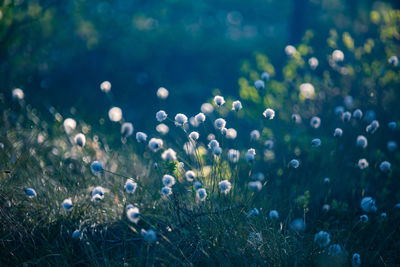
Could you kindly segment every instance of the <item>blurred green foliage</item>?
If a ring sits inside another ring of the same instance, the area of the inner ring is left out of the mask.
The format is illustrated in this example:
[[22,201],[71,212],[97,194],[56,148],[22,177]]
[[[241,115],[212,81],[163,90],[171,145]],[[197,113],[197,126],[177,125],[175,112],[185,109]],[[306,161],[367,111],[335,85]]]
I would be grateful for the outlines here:
[[[102,112],[110,104],[101,97],[98,87],[103,80],[110,80],[113,85],[115,100],[126,112],[128,119],[147,127],[146,120],[142,114],[149,103],[156,101],[152,93],[160,86],[166,86],[177,97],[169,103],[195,113],[193,106],[186,104],[208,96],[215,87],[229,94],[235,94],[241,61],[249,59],[254,50],[258,51],[257,64],[260,70],[268,71],[272,76],[280,77],[281,73],[275,74],[272,65],[279,69],[283,66],[284,55],[282,47],[289,43],[296,44],[301,42],[301,36],[309,40],[314,36],[313,45],[325,47],[329,28],[341,31],[348,45],[359,40],[372,27],[382,20],[386,24],[396,15],[395,11],[371,13],[375,1],[356,2],[343,0],[285,1],[203,1],[191,2],[176,0],[150,2],[137,0],[93,1],[3,0],[0,7],[0,89],[8,92],[15,87],[23,87],[28,98],[35,103],[53,105],[64,113],[69,113],[69,108],[73,106],[88,118],[94,118],[93,114]],[[398,33],[395,25],[386,25],[380,32],[383,38],[390,38]],[[288,79],[292,79],[298,64],[289,64],[283,73]],[[305,56],[312,53],[312,48],[306,43],[298,47],[299,55]],[[330,48],[334,48],[339,37],[331,30],[331,37],[328,42]],[[266,64],[264,54],[268,55],[270,65]],[[87,102],[93,103],[88,111]]]

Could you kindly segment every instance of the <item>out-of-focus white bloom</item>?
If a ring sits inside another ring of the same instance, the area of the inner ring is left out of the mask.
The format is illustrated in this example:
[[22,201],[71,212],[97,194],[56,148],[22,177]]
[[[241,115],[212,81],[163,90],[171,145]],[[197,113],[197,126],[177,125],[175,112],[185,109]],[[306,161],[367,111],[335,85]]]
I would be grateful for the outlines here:
[[206,118],[204,114],[205,113],[198,113],[195,117],[195,119],[199,124],[204,122]]
[[375,199],[372,199],[374,198],[367,196],[369,197],[364,197],[361,201],[361,206],[362,210],[363,210],[368,213],[371,212],[375,212],[377,209],[375,205]]
[[166,119],[168,115],[167,114],[164,110],[161,110],[156,113],[156,117],[157,121],[161,122],[165,120]]
[[354,253],[352,257],[352,265],[353,267],[357,267],[361,265],[361,257],[358,253]]
[[[45,134],[41,133],[39,133],[37,137],[37,141],[40,145],[41,144],[46,140],[46,138]],[[0,143],[0,149],[4,149],[4,144],[2,143]]]
[[227,139],[232,139],[232,140],[236,138],[237,136],[237,131],[233,128],[229,128],[228,130],[227,128],[225,135]]
[[189,120],[189,122],[192,126],[197,128],[200,124],[196,119],[195,117],[190,117]]
[[242,109],[242,105],[240,101],[238,99],[236,102],[235,100],[232,104],[232,110],[236,111],[236,112]]
[[197,141],[199,138],[199,133],[195,131],[194,131],[189,134],[189,138],[194,141]]
[[250,132],[250,140],[253,141],[258,140],[260,137],[260,132],[258,130],[254,130]]
[[345,96],[344,100],[344,104],[347,109],[352,109],[354,105],[354,100],[352,96],[348,95],[349,96]]
[[366,128],[366,132],[370,134],[374,134],[377,130],[379,127],[379,122],[377,120],[373,120]]
[[343,130],[340,128],[336,128],[334,131],[334,132],[333,136],[336,137],[341,137],[343,133]]
[[265,177],[265,176],[262,172],[258,172],[254,174],[253,174],[251,178],[252,178],[252,180],[260,181],[264,181]]
[[272,109],[268,108],[263,112],[263,116],[268,119],[271,120],[275,117],[275,111]]
[[271,210],[269,213],[269,218],[272,220],[278,220],[279,218],[279,214],[277,210]]
[[37,195],[36,191],[32,188],[26,188],[25,191],[26,195],[30,198],[33,198],[37,196]]
[[289,166],[293,168],[298,168],[300,164],[300,163],[297,159],[293,159],[289,162]]
[[197,190],[199,189],[203,187],[202,186],[201,182],[197,181],[193,183],[193,187],[196,191]]
[[[224,97],[218,95],[214,97],[214,101],[215,105],[219,106],[218,107],[222,106],[225,102]],[[207,113],[203,111],[203,112],[207,114]]]
[[72,234],[72,238],[75,239],[81,239],[83,235],[81,231],[79,230],[75,230]]
[[362,148],[366,148],[368,144],[367,138],[364,136],[361,135],[357,137],[356,144],[357,146]]
[[169,94],[169,92],[166,88],[162,87],[161,87],[157,90],[157,94],[156,92],[158,98],[160,99],[164,99],[163,100],[167,98]]
[[254,162],[256,154],[256,153],[255,149],[251,148],[249,149],[248,150],[245,155],[246,161],[250,163]]
[[232,163],[237,163],[239,160],[240,156],[240,152],[237,150],[233,149],[229,149],[228,152],[228,160]]
[[265,149],[264,152],[264,161],[271,161],[275,159],[275,152],[273,150]]
[[194,172],[190,170],[188,171],[186,171],[185,176],[185,177],[188,182],[192,182],[196,177],[196,176],[195,172]]
[[74,141],[79,147],[83,148],[85,146],[86,142],[86,138],[84,134],[80,133],[78,134],[74,137]]
[[397,123],[394,121],[390,122],[388,124],[389,129],[394,130],[397,128]]
[[169,131],[169,127],[165,124],[163,123],[161,123],[156,126],[156,131],[162,135],[166,135]]
[[246,217],[248,218],[259,215],[260,212],[259,211],[257,208],[253,208],[255,209],[250,210],[247,215]]
[[195,149],[196,149],[194,144],[192,143],[194,142],[186,142],[183,147],[184,150],[187,155],[191,155],[195,154]]
[[134,130],[132,123],[126,122],[122,124],[121,129],[121,133],[122,137],[126,138],[132,135]]
[[338,244],[333,244],[329,246],[328,251],[328,255],[333,256],[341,255],[343,252],[341,246]]
[[261,79],[265,80],[263,81],[267,81],[271,78],[270,77],[269,73],[265,72],[264,71],[261,75]]
[[251,181],[248,183],[248,187],[250,191],[257,192],[261,190],[262,188],[262,183],[259,181]]
[[206,197],[207,197],[207,193],[205,189],[203,188],[201,188],[197,190],[196,193],[196,199],[197,201],[201,201],[201,202],[205,201]]
[[265,148],[269,150],[273,149],[274,145],[274,144],[273,140],[266,140],[264,143]]
[[96,203],[104,199],[104,195],[96,194],[92,196],[91,201]]
[[362,118],[363,114],[363,113],[360,109],[356,109],[353,113],[353,118],[357,120],[360,120]]
[[357,166],[358,164],[358,166],[361,170],[366,169],[369,165],[368,161],[364,158],[363,159],[359,159]]
[[162,154],[161,156],[163,160],[168,161],[175,161],[176,159],[176,153],[173,149],[169,148],[170,149],[165,150]]
[[374,119],[375,121],[376,116],[375,112],[372,110],[368,110],[366,111],[365,120],[369,123],[371,123]]
[[138,208],[136,207],[132,207],[134,208],[131,208],[126,211],[126,215],[129,220],[130,221],[135,224],[137,224],[139,222],[141,214],[140,213]]
[[334,110],[335,115],[340,116],[344,113],[342,112],[345,112],[345,108],[344,107],[339,105],[340,106],[336,106]]
[[391,166],[390,162],[386,161],[384,161],[380,163],[379,167],[382,172],[386,173],[390,172]]
[[20,100],[24,99],[24,94],[23,90],[19,88],[16,88],[12,90],[12,98],[15,100]]
[[265,89],[265,85],[264,81],[260,80],[256,80],[258,81],[255,81],[254,85],[257,90],[261,90]]
[[172,187],[175,183],[175,178],[173,176],[166,174],[165,174],[162,179],[163,185],[167,187]]
[[224,180],[220,182],[219,183],[218,185],[221,192],[221,193],[226,194],[228,194],[231,189],[231,184],[228,180]]
[[99,186],[98,186],[94,188],[91,193],[92,199],[92,201],[95,196],[99,196],[100,198],[100,200],[104,198],[104,195],[106,191],[103,187]]
[[77,124],[75,120],[71,118],[68,118],[64,120],[63,125],[64,129],[67,134],[69,134],[74,130],[76,129]]
[[204,103],[200,106],[202,107],[200,108],[202,113],[209,115],[214,111],[214,107],[209,103]]
[[394,55],[392,56],[388,59],[388,63],[394,66],[398,66],[399,62],[399,60],[397,56]]
[[156,152],[162,148],[163,144],[163,140],[156,138],[151,138],[148,144],[149,149],[154,152]]
[[308,63],[311,69],[314,70],[318,67],[319,63],[318,59],[314,57],[311,57],[308,61]]
[[109,117],[110,120],[116,122],[120,121],[122,118],[122,110],[118,107],[112,107],[109,111],[108,113]]
[[215,120],[214,123],[215,128],[220,130],[224,128],[225,128],[226,122],[223,118],[219,118]]
[[216,147],[219,147],[219,142],[216,140],[214,139],[210,141],[208,145],[209,149],[212,149]]
[[310,126],[315,129],[319,128],[321,124],[321,119],[319,117],[315,116],[311,118],[310,122]]
[[287,45],[285,48],[285,51],[286,55],[291,57],[292,56],[296,53],[296,49],[295,47],[291,45]]
[[316,138],[312,140],[311,143],[312,147],[317,147],[321,146],[322,143],[320,139],[318,138]]
[[291,225],[290,225],[292,230],[294,230],[298,232],[304,232],[306,228],[306,225],[303,219],[301,218],[296,218],[298,219],[294,219],[291,223]]
[[167,197],[171,195],[172,193],[172,189],[169,187],[166,186],[161,189],[161,194],[165,197]]
[[360,221],[364,223],[368,222],[368,216],[365,214],[360,216]]
[[330,242],[330,237],[329,233],[328,233],[324,231],[321,231],[314,235],[314,241],[319,247],[323,248],[328,246]]
[[343,113],[342,114],[342,120],[345,122],[349,122],[351,118],[351,113],[347,111]]
[[73,204],[71,198],[67,198],[69,199],[65,199],[62,203],[62,207],[64,211],[68,212],[72,210],[73,206]]
[[387,146],[388,151],[393,152],[398,148],[396,147],[398,147],[396,142],[394,141],[388,141]]
[[102,171],[103,171],[103,167],[100,161],[93,161],[91,164],[91,170],[94,175],[96,175]]
[[111,83],[108,81],[103,81],[100,85],[101,92],[102,90],[103,92],[108,93],[111,89]]
[[176,113],[175,120],[175,125],[178,126],[182,126],[187,123],[188,120],[186,115],[182,114],[183,113],[178,113],[177,115]]
[[344,59],[344,53],[340,50],[334,50],[332,54],[332,59],[336,62],[342,62]]
[[298,114],[292,114],[291,118],[292,122],[293,122],[297,124],[301,123],[302,121],[301,116]]
[[155,231],[151,229],[147,230],[141,229],[141,234],[144,240],[149,243],[153,243],[157,241],[157,235]]
[[136,138],[137,142],[142,143],[146,142],[147,138],[147,134],[146,134],[142,132],[137,132],[136,134]]
[[130,194],[132,194],[136,191],[137,187],[137,183],[132,179],[130,178],[128,179],[127,179],[125,184],[124,187],[125,191]]
[[299,88],[300,90],[300,94],[303,98],[308,99],[313,99],[315,96],[315,90],[314,86],[310,83],[302,83]]

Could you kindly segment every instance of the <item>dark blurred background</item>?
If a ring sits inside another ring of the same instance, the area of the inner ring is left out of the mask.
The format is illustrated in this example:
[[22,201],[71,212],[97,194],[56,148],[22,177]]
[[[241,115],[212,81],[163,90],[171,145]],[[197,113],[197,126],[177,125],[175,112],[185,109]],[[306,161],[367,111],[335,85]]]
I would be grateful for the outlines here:
[[[123,0],[102,1],[94,0],[47,1],[37,0],[6,0],[1,3],[0,24],[0,90],[7,94],[15,87],[23,88],[29,103],[44,109],[52,105],[64,116],[68,116],[72,105],[88,120],[106,116],[109,107],[114,104],[122,108],[126,119],[140,125],[144,125],[150,111],[154,112],[160,108],[155,93],[158,87],[163,86],[170,90],[170,97],[165,104],[171,110],[192,113],[197,112],[201,103],[211,96],[213,90],[218,87],[223,94],[237,96],[240,65],[243,60],[251,57],[256,50],[268,55],[277,70],[276,78],[280,78],[279,70],[286,59],[284,48],[287,44],[298,44],[307,29],[313,28],[316,45],[325,46],[331,27],[341,31],[351,31],[355,37],[367,31],[370,12],[374,5],[374,1],[332,0],[249,0],[200,1],[168,0],[163,1]],[[106,79],[112,83],[113,97],[111,103],[98,86]],[[391,6],[400,8],[400,1],[392,1]]]

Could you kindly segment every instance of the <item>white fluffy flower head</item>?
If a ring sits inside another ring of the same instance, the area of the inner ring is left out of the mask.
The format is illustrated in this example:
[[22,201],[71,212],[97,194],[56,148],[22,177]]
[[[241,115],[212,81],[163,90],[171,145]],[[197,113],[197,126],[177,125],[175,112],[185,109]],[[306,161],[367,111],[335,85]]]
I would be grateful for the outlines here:
[[122,119],[122,110],[118,107],[112,107],[109,111],[108,113],[109,117],[110,120],[114,122],[118,122],[119,121]]
[[162,148],[163,144],[163,140],[156,138],[151,138],[148,144],[149,149],[154,152],[156,152]]
[[275,111],[272,109],[271,108],[267,108],[263,113],[263,116],[268,119],[270,120],[274,119],[275,115]]
[[224,97],[218,95],[214,97],[214,101],[215,105],[219,106],[218,107],[222,106],[225,102]]
[[232,110],[236,111],[236,112],[242,109],[242,104],[238,99],[236,102],[235,100],[232,104]]
[[169,92],[166,88],[162,87],[160,87],[157,91],[157,96],[159,99],[163,99],[163,100],[167,98],[169,94]]
[[182,126],[187,123],[188,119],[187,116],[181,113],[177,113],[179,114],[176,114],[175,119],[175,125],[178,126]]
[[170,149],[165,150],[162,154],[161,156],[164,161],[168,161],[171,162],[176,160],[177,159],[176,157],[176,153],[173,149],[169,148]]
[[103,81],[100,85],[101,92],[102,90],[103,92],[108,93],[111,89],[111,83],[108,81]]

